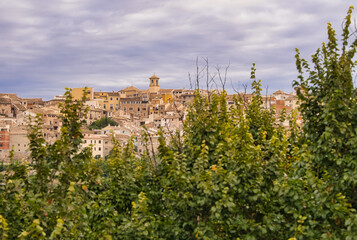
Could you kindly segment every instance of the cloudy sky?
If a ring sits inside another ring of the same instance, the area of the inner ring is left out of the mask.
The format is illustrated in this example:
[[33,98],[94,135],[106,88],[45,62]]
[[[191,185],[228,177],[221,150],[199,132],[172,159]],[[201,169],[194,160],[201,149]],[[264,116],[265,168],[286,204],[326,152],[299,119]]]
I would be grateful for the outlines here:
[[195,74],[197,58],[200,66],[204,65],[204,59],[208,59],[212,75],[217,67],[223,70],[229,63],[228,82],[238,89],[242,89],[242,85],[248,83],[251,64],[256,63],[257,77],[261,79],[264,87],[269,86],[269,92],[280,89],[291,92],[291,83],[296,77],[294,49],[298,48],[307,59],[326,38],[326,23],[331,22],[335,28],[339,32],[348,7],[356,2],[351,0],[107,0],[0,0],[0,92],[16,93],[22,97],[41,97],[49,99],[56,95],[63,94],[65,87],[93,87],[98,91],[116,91],[131,85],[144,89],[148,88],[148,78],[154,73],[160,77],[160,87],[165,88],[190,88],[188,73]]

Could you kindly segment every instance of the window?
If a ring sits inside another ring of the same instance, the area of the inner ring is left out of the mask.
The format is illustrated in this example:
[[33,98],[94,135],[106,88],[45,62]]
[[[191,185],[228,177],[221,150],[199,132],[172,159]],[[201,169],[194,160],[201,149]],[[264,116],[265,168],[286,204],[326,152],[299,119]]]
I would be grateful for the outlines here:
[[101,151],[101,147],[99,147],[98,150]]
[[99,140],[98,142],[100,145],[101,141],[101,140]]

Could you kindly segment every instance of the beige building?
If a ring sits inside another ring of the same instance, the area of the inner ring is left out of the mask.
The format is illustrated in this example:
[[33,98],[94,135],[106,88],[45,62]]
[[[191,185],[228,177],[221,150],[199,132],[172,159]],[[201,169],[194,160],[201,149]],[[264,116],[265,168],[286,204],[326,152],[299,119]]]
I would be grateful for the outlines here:
[[10,129],[10,146],[12,150],[13,148],[14,154],[14,158],[17,159],[27,158],[30,156],[29,145],[29,140],[27,136],[28,132],[27,131],[27,127],[25,126],[22,126],[18,127],[14,127]]
[[113,147],[113,145],[111,141],[111,136],[102,133],[102,131],[95,130],[95,131],[86,130],[82,132],[84,137],[81,144],[82,148],[89,147],[92,149],[92,156],[96,158],[101,158],[105,157],[109,154]]
[[92,107],[90,107],[85,119],[87,125],[89,125],[93,123],[93,122],[98,120],[106,116],[106,112],[101,109],[96,108]]

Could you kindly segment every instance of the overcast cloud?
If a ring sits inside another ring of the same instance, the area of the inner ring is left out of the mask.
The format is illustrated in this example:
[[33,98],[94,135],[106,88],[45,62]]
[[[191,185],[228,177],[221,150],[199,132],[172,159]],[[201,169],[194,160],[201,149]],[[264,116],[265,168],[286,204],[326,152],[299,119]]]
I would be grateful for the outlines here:
[[64,87],[93,87],[98,91],[116,91],[131,85],[144,89],[148,88],[148,78],[154,73],[160,77],[160,87],[165,88],[189,88],[188,72],[195,73],[196,59],[208,58],[213,74],[215,66],[219,66],[223,69],[230,63],[228,78],[239,89],[243,83],[248,83],[251,64],[256,63],[257,77],[261,79],[264,87],[269,86],[270,92],[280,89],[290,92],[292,88],[291,83],[296,77],[294,49],[298,47],[306,59],[326,40],[326,23],[331,22],[338,33],[348,8],[355,1],[343,0],[172,0],[59,0],[54,1],[42,0],[0,0],[0,92],[16,93],[22,97],[43,97],[47,99],[64,92]]

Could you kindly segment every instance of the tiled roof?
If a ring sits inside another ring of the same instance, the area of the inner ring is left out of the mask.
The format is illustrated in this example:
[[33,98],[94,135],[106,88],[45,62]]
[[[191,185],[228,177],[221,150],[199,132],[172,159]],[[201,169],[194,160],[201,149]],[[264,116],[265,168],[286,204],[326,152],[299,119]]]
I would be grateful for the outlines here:
[[283,91],[281,90],[279,90],[275,92],[274,91],[273,95],[282,94],[288,94]]
[[129,86],[131,87],[128,87],[120,91],[131,91],[136,90],[134,91],[139,91],[139,89],[133,86]]
[[11,100],[12,99],[8,98],[2,97],[4,98],[0,98],[0,103],[3,104],[11,104]]
[[26,111],[26,107],[22,106],[24,105],[18,104],[14,104],[15,107],[20,111]]

